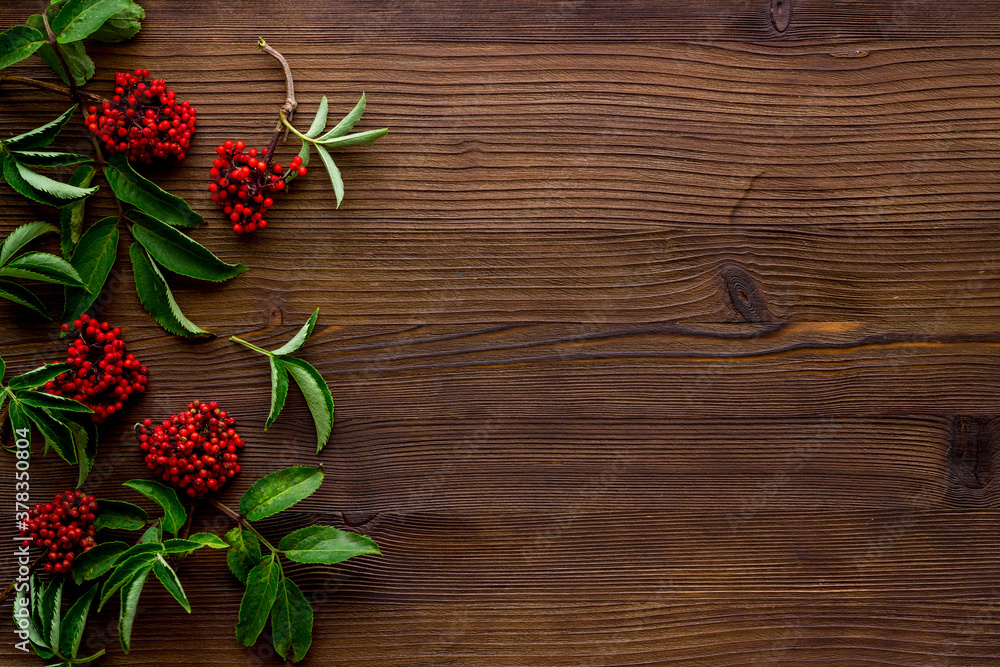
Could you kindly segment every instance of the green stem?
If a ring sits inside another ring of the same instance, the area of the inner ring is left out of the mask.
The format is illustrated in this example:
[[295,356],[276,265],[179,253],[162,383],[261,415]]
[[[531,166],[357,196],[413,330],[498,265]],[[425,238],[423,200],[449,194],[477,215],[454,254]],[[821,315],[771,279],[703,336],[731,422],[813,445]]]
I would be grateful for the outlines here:
[[244,340],[236,336],[231,336],[229,340],[243,345],[248,348],[270,357],[274,356],[272,353],[255,345]]
[[281,121],[287,129],[300,138],[304,141],[310,142],[314,144],[316,143],[313,139],[308,137],[301,133],[296,129],[291,124],[283,113],[280,116]]
[[223,504],[213,498],[207,498],[208,502],[237,522],[241,526],[253,535],[265,546],[272,552],[272,557],[276,557],[281,551],[269,543],[242,515]]

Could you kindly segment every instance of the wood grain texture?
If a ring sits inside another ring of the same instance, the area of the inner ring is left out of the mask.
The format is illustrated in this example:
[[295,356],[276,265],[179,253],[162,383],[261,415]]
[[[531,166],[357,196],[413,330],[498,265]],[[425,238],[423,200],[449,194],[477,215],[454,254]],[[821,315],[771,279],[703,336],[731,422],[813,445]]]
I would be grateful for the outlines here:
[[[207,215],[193,237],[252,271],[222,286],[170,279],[184,311],[218,338],[194,344],[164,334],[141,309],[131,287],[126,242],[97,312],[123,328],[131,349],[150,369],[151,392],[103,431],[102,450],[85,488],[101,497],[137,501],[120,482],[147,475],[127,425],[143,417],[163,418],[195,398],[216,398],[236,416],[248,445],[241,475],[220,497],[233,506],[249,483],[279,466],[324,464],[328,476],[319,493],[260,527],[271,538],[310,523],[330,523],[372,536],[385,553],[334,566],[288,566],[316,608],[314,643],[305,665],[876,665],[993,666],[1000,660],[1000,281],[996,136],[1000,126],[1000,14],[992,3],[822,2],[817,0],[416,2],[284,3],[278,20],[259,4],[149,0],[143,33],[125,45],[92,45],[98,93],[115,71],[146,65],[198,108],[199,130],[184,166],[156,171],[156,180]],[[286,54],[296,75],[300,126],[306,126],[322,94],[343,114],[365,90],[370,105],[358,129],[391,128],[377,146],[337,154],[348,188],[340,211],[318,166],[275,206],[267,233],[237,240],[207,199],[207,172],[217,145],[229,137],[264,146],[285,92],[279,68],[252,46],[258,33]],[[179,568],[194,609],[189,617],[155,583],[144,593],[130,655],[119,652],[114,605],[94,618],[85,645],[110,650],[102,665],[280,665],[266,639],[246,650],[232,636],[241,593],[218,553],[197,553]],[[309,413],[297,390],[267,434],[268,374],[265,359],[225,340],[233,333],[268,348],[282,344],[318,306],[319,326],[302,353],[328,379],[338,408],[332,441],[318,460]],[[61,357],[55,327],[0,301],[0,352],[12,374]],[[0,85],[0,137],[65,110],[66,103],[18,85]],[[53,216],[1,186],[0,237],[22,223]],[[70,468],[40,456],[32,464],[33,498],[73,485]],[[41,8],[20,0],[0,5],[0,30]],[[65,149],[86,151],[90,141],[77,122],[58,141]],[[195,527],[220,532],[231,523],[203,507]],[[3,641],[0,664],[38,665]],[[16,67],[21,75],[53,78],[34,58]],[[90,208],[91,220],[116,209],[101,193]],[[38,293],[56,310],[59,291],[42,285]],[[12,498],[14,481],[0,474],[0,498]],[[16,571],[11,558],[0,554],[0,580]],[[0,522],[0,540],[12,544],[9,522]]]

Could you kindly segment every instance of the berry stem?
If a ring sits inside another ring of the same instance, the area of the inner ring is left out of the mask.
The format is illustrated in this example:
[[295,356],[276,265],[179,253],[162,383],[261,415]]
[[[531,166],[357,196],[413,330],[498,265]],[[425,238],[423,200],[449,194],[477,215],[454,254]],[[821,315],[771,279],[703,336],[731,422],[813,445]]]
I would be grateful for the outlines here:
[[56,37],[51,28],[47,16],[47,12],[42,12],[41,16],[51,45],[66,75],[66,79],[69,85],[69,93],[71,98],[76,101],[80,101],[79,100],[75,78],[63,54]]
[[266,43],[262,37],[259,37],[258,47],[278,60],[282,65],[286,82],[286,100],[281,110],[282,114],[290,119],[292,117],[297,106],[294,93],[294,83],[290,67],[287,61],[282,54]]
[[243,345],[248,348],[270,357],[274,355],[272,353],[255,345],[244,340],[236,336],[231,336],[229,340]]
[[253,535],[265,546],[272,552],[272,557],[281,552],[272,545],[239,513],[211,497],[206,497],[206,500],[215,507],[233,519],[242,527]]
[[17,75],[0,75],[0,84],[7,83],[17,83],[54,92],[74,100],[84,100],[98,103],[102,103],[107,100],[100,96],[87,91],[79,90],[75,91],[76,98],[70,88],[61,85]]

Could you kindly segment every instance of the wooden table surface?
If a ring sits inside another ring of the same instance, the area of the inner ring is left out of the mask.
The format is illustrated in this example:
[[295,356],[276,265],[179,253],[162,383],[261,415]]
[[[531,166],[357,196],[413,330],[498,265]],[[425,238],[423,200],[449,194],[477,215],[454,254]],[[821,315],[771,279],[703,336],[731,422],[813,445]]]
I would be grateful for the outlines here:
[[[87,89],[105,93],[115,70],[147,67],[198,108],[199,128],[187,161],[156,178],[207,216],[193,237],[251,271],[217,288],[175,279],[177,299],[190,318],[219,336],[196,344],[165,334],[138,305],[124,248],[98,315],[124,328],[130,347],[150,369],[150,391],[105,433],[96,469],[85,488],[104,498],[138,500],[120,482],[147,475],[129,425],[141,417],[163,418],[195,398],[219,400],[237,418],[248,445],[240,478],[220,496],[233,504],[252,481],[280,466],[322,463],[329,474],[320,492],[262,529],[269,536],[314,522],[330,522],[374,537],[385,553],[332,567],[297,565],[290,570],[317,608],[310,665],[955,665],[1000,665],[1000,232],[996,223],[1000,188],[1000,6],[996,2],[555,0],[290,2],[142,0],[148,14],[138,39],[90,48],[99,72]],[[267,232],[237,239],[206,195],[215,146],[230,137],[265,146],[285,92],[280,67],[254,47],[259,34],[286,55],[295,73],[301,128],[325,93],[340,116],[366,91],[369,107],[358,129],[391,128],[376,146],[339,154],[348,194],[339,211],[319,167],[275,205]],[[145,592],[129,656],[118,648],[114,604],[92,622],[86,644],[110,649],[102,665],[278,665],[267,641],[245,650],[232,635],[241,592],[218,553],[197,553],[180,570],[195,609],[189,617],[156,585]],[[269,374],[264,359],[226,340],[232,333],[267,346],[288,338],[319,307],[317,334],[301,353],[329,380],[337,406],[333,440],[318,459],[306,404],[295,390],[276,425],[265,435]],[[63,355],[54,327],[5,302],[0,305],[0,343],[11,374]],[[18,85],[0,88],[0,132],[9,137],[66,108],[66,102]],[[51,457],[33,463],[33,495],[72,487],[74,471]],[[3,184],[0,235],[53,211],[28,204]],[[10,0],[0,5],[0,29],[19,22],[46,3]],[[8,625],[0,645],[4,665],[42,664],[16,653]],[[87,139],[77,118],[59,145],[86,149]],[[12,475],[0,476],[0,504],[12,515]],[[52,79],[52,73],[31,58],[17,72]],[[113,210],[110,198],[97,195],[90,220]],[[228,529],[205,510],[201,527]],[[3,555],[0,576],[10,579],[15,564]],[[12,521],[3,520],[0,539],[10,544]],[[41,289],[48,303],[58,304],[58,289]]]

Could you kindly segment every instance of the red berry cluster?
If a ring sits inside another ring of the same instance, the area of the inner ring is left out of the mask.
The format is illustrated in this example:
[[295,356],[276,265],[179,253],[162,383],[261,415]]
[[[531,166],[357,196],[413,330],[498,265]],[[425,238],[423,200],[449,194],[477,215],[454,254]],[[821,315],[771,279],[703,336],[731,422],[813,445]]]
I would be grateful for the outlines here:
[[145,460],[147,467],[162,480],[184,491],[190,498],[199,497],[210,491],[216,491],[240,471],[237,452],[244,447],[244,442],[233,428],[235,421],[213,401],[208,403],[196,401],[190,403],[186,412],[174,415],[153,427],[151,419],[145,419],[138,427],[140,449],[147,453]]
[[[268,226],[264,215],[273,204],[272,195],[285,189],[285,175],[281,164],[272,164],[268,175],[268,150],[249,149],[244,154],[245,142],[228,140],[217,148],[217,156],[209,173],[212,181],[208,187],[212,201],[216,202],[233,224],[233,231],[237,234],[249,233]],[[305,176],[307,170],[297,155],[291,162],[289,169]]]
[[137,69],[131,74],[117,72],[115,92],[110,101],[105,101],[101,108],[90,106],[86,122],[88,128],[110,152],[126,153],[131,161],[150,164],[154,158],[167,159],[172,157],[182,160],[189,147],[191,135],[195,132],[196,110],[186,101],[178,103],[174,91],[166,89],[164,79],[145,80],[150,74],[149,69]]
[[93,410],[93,420],[97,423],[102,423],[121,409],[131,397],[146,391],[148,369],[137,361],[133,354],[124,352],[125,344],[119,328],[111,328],[107,322],[99,322],[84,313],[77,321],[62,324],[61,329],[65,334],[75,330],[77,337],[68,347],[66,362],[76,370],[60,374],[56,379],[45,384],[43,389],[49,394],[66,397],[83,403]]
[[20,537],[25,538],[22,542],[23,546],[36,545],[44,548],[48,551],[43,570],[48,573],[60,573],[69,571],[75,557],[95,546],[94,536],[97,530],[93,524],[98,508],[95,498],[76,489],[54,495],[52,502],[44,504],[37,503],[29,513],[28,519],[21,524]]

